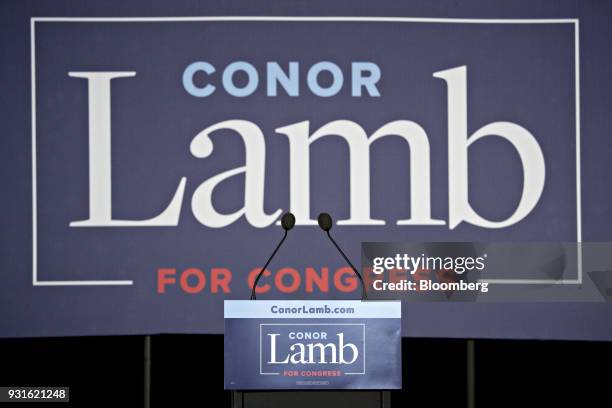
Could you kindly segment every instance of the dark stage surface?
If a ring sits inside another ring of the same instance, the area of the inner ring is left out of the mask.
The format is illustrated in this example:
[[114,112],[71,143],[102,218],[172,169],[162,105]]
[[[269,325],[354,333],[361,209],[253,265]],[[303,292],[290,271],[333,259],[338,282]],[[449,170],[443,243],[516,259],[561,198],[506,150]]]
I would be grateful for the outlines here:
[[[601,402],[609,400],[607,370],[612,362],[612,343],[599,342],[477,340],[475,344],[476,356],[476,406],[483,407],[499,406],[500,402],[525,406],[563,406],[571,400],[581,401],[580,406],[602,406]],[[138,336],[24,339],[0,339],[0,385],[70,386],[71,404],[50,404],[65,407],[117,406],[138,407],[143,406],[144,360],[144,337]],[[223,337],[219,335],[157,335],[151,339],[151,407],[180,406],[230,406],[230,393],[223,390]],[[411,339],[403,339],[403,390],[392,392],[392,407],[446,406],[467,407],[466,379],[467,346],[465,340],[445,339]],[[226,401],[222,405],[211,401]],[[29,405],[21,402],[20,407]]]

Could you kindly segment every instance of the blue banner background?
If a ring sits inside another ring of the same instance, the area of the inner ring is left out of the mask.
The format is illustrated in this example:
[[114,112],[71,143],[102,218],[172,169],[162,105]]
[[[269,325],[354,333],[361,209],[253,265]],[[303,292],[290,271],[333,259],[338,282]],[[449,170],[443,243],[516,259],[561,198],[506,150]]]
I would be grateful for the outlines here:
[[[0,337],[180,332],[219,333],[223,329],[222,294],[188,294],[171,288],[164,294],[157,294],[157,268],[229,268],[233,273],[231,298],[247,298],[246,273],[262,263],[280,235],[278,227],[253,228],[243,218],[223,229],[206,228],[194,218],[189,204],[194,190],[208,177],[243,164],[244,148],[240,139],[229,131],[213,136],[215,151],[207,160],[190,155],[189,143],[199,131],[217,122],[240,118],[256,123],[266,136],[265,211],[290,208],[287,138],[273,132],[279,127],[309,119],[312,132],[331,120],[348,119],[359,123],[369,135],[385,123],[401,119],[417,121],[427,132],[431,149],[433,217],[448,220],[446,85],[432,73],[462,65],[468,66],[468,134],[490,122],[505,120],[520,124],[534,133],[547,161],[546,187],[538,205],[528,217],[512,227],[494,230],[463,224],[451,231],[446,226],[396,226],[394,221],[409,217],[408,148],[398,140],[387,140],[372,148],[372,216],[388,221],[385,227],[334,226],[334,234],[352,258],[357,260],[361,241],[572,241],[577,237],[574,53],[574,24],[543,25],[333,22],[214,22],[114,23],[36,22],[37,218],[38,278],[44,280],[133,279],[130,287],[32,287],[32,190],[30,74],[30,17],[52,16],[201,16],[222,15],[393,16],[461,18],[576,18],[580,20],[581,169],[582,237],[584,241],[611,240],[610,177],[610,99],[609,6],[602,3],[536,2],[508,5],[482,1],[451,3],[370,4],[366,2],[254,5],[250,3],[152,2],[85,4],[27,1],[3,3],[1,10],[3,132],[0,166],[4,193],[1,201],[0,260],[3,272],[0,288]],[[612,339],[611,305],[607,304],[453,304],[423,303],[404,308],[403,331],[404,336],[529,338]],[[189,63],[207,59],[220,70],[229,62],[243,59],[262,69],[266,61],[300,61],[302,73],[313,63],[329,59],[347,71],[350,61],[373,61],[381,66],[380,98],[352,98],[346,89],[328,100],[304,92],[299,98],[267,97],[261,90],[242,100],[218,91],[209,98],[197,99],[184,92],[180,75]],[[87,70],[137,71],[136,77],[114,80],[112,89],[113,151],[113,212],[117,218],[145,219],[156,214],[167,205],[181,177],[188,177],[179,226],[154,228],[69,228],[67,223],[88,217],[87,88],[84,80],[68,77],[67,72]],[[487,139],[470,149],[470,200],[475,209],[488,218],[505,218],[514,209],[522,187],[520,164],[511,145]],[[311,146],[311,215],[327,210],[339,220],[349,217],[348,151],[341,138],[328,138]],[[274,269],[288,265],[302,271],[308,266],[335,270],[344,264],[316,227],[296,227],[274,262]],[[214,202],[220,212],[234,211],[243,203],[243,180],[238,178],[217,189]],[[311,294],[300,291],[291,294],[269,293],[266,298],[357,297],[358,293]]]

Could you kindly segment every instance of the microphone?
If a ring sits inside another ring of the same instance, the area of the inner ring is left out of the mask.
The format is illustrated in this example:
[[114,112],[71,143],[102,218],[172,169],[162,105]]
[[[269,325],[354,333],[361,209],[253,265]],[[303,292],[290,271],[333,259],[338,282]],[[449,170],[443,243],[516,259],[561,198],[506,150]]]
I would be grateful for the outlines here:
[[251,296],[251,300],[256,300],[256,288],[259,280],[267,267],[276,254],[288,235],[288,231],[294,227],[295,223],[295,216],[291,212],[287,212],[282,216],[281,221],[281,225],[284,231],[284,235],[269,258],[258,274],[253,284],[252,289]]
[[331,216],[327,213],[321,213],[318,217],[318,224],[321,229],[326,232],[327,235],[330,240],[344,259],[350,266],[358,278],[361,284],[362,290],[362,296],[361,300],[367,300],[367,296],[365,284],[361,275],[354,266],[330,234],[330,230],[333,224]]

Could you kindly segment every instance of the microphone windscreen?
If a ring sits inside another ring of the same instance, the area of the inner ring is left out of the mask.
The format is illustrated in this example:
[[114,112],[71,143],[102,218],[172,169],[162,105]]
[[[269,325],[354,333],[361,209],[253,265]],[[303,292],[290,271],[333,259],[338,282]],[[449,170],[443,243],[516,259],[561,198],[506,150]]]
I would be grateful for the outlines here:
[[293,228],[295,224],[295,217],[292,213],[288,212],[283,215],[283,216],[281,220],[281,224],[283,229],[287,231]]
[[329,231],[331,229],[332,225],[332,220],[331,216],[327,213],[320,213],[318,217],[318,223],[319,227],[325,231]]

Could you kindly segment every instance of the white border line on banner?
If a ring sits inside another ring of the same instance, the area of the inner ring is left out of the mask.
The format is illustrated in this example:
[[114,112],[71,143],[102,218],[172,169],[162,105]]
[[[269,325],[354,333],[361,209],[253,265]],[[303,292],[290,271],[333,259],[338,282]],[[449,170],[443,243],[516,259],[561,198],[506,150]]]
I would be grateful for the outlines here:
[[366,364],[365,357],[366,359],[365,346],[366,342],[365,340],[366,334],[365,327],[365,323],[259,323],[260,341],[260,354],[259,358],[260,362],[260,375],[278,375],[281,373],[275,372],[263,372],[262,360],[263,356],[262,343],[263,345],[262,337],[262,326],[362,326],[363,361],[363,372],[343,372],[344,375],[366,375]]
[[[39,280],[37,268],[37,187],[36,160],[37,156],[36,147],[36,107],[35,22],[204,22],[223,22],[260,21],[281,22],[285,21],[294,22],[334,22],[429,23],[456,24],[574,24],[575,92],[576,152],[576,192],[577,238],[579,244],[582,240],[580,148],[580,96],[579,51],[579,20],[574,18],[560,19],[483,19],[396,17],[303,17],[281,16],[213,16],[209,17],[31,17],[30,21],[31,49],[31,89],[32,161],[32,286],[100,286],[133,285],[133,280]],[[541,279],[499,279],[479,280],[483,282],[505,284],[582,284],[582,248],[578,244],[578,278],[567,280]]]

